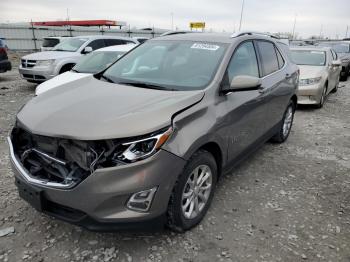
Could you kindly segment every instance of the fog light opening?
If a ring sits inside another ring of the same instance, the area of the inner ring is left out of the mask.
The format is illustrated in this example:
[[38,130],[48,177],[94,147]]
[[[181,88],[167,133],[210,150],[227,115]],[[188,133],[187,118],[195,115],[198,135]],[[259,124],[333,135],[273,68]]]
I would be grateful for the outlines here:
[[130,198],[127,204],[127,208],[131,210],[137,211],[146,212],[150,209],[154,196],[157,190],[157,187],[154,187],[154,188],[138,192],[133,194]]

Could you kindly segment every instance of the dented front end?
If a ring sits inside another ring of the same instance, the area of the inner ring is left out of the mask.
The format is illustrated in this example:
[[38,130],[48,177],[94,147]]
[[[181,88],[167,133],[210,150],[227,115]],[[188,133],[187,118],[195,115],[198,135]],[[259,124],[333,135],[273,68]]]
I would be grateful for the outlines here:
[[123,139],[90,141],[85,141],[63,138],[51,137],[33,134],[21,127],[17,126],[12,130],[9,143],[15,158],[24,169],[26,175],[31,179],[38,184],[56,187],[71,188],[75,186],[84,180],[98,168],[110,167],[128,164],[129,160],[125,158],[123,154],[128,146],[124,143]]

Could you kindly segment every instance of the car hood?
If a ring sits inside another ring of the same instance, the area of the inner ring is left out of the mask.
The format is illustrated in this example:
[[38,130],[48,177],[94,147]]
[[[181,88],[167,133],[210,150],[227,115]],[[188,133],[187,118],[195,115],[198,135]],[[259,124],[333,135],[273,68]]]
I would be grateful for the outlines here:
[[46,136],[61,137],[82,140],[94,140],[132,137],[147,134],[165,127],[171,124],[171,119],[174,114],[200,101],[204,95],[204,91],[167,91],[147,89],[110,83],[98,80],[91,76],[67,83],[47,91],[29,101],[17,115],[17,121],[32,133]]
[[325,66],[313,66],[303,65],[299,65],[300,73],[300,79],[305,79],[314,78],[322,76],[326,69]]
[[56,51],[42,51],[44,52],[39,52],[27,55],[22,57],[22,59],[29,60],[42,60],[57,59],[80,56],[80,53],[74,52]]
[[51,79],[44,82],[36,87],[35,94],[38,95],[43,93],[53,88],[60,86],[69,82],[77,81],[85,77],[88,77],[92,75],[90,74],[82,73],[78,73],[70,71],[63,73]]

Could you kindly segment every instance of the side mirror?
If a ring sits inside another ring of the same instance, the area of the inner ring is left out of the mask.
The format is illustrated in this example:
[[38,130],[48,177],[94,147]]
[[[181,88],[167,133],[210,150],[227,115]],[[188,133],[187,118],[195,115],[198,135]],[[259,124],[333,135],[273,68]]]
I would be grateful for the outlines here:
[[340,64],[342,64],[340,60],[336,60],[332,61],[332,66],[338,67],[342,65]]
[[82,53],[85,54],[91,53],[93,51],[92,47],[88,46],[87,46],[83,49]]
[[222,92],[225,93],[241,91],[245,91],[256,90],[261,86],[261,79],[257,77],[250,76],[244,75],[240,75],[233,78],[230,84],[230,86],[231,87],[222,89]]

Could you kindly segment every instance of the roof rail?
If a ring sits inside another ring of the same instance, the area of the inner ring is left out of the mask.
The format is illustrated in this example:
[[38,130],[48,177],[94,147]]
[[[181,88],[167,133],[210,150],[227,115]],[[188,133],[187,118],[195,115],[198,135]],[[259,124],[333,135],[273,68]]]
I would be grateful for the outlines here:
[[262,32],[248,31],[239,31],[231,35],[232,38],[241,37],[239,36],[248,35],[260,35],[269,37],[277,39],[281,39],[279,37],[271,34]]

